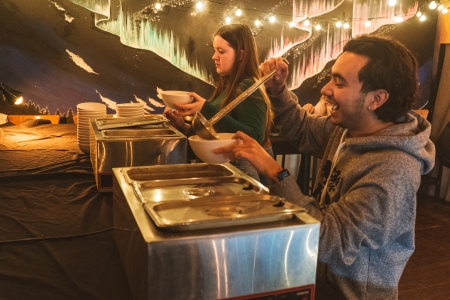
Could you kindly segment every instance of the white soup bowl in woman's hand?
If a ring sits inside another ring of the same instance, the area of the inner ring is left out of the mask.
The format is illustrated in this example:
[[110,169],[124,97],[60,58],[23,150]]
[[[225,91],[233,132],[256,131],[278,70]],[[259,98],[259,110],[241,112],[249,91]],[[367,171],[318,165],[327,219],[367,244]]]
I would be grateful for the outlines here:
[[176,109],[175,104],[188,104],[192,102],[193,101],[193,97],[189,96],[187,91],[176,91],[170,90],[172,91],[161,91],[160,94],[163,101],[168,107],[172,109]]

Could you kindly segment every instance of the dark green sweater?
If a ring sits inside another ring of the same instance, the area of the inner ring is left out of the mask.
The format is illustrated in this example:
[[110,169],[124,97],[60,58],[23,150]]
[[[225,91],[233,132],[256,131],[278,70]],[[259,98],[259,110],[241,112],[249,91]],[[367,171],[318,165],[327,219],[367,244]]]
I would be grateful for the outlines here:
[[[264,140],[266,113],[267,105],[264,100],[261,90],[258,89],[244,100],[231,111],[230,114],[225,116],[214,125],[214,129],[219,133],[234,133],[238,131],[241,131],[252,137],[262,145]],[[225,96],[224,92],[210,102],[206,101],[200,112],[208,120],[212,118],[215,114],[219,112],[221,103]],[[243,92],[254,83],[254,80],[250,79],[245,79],[240,83],[239,87]]]

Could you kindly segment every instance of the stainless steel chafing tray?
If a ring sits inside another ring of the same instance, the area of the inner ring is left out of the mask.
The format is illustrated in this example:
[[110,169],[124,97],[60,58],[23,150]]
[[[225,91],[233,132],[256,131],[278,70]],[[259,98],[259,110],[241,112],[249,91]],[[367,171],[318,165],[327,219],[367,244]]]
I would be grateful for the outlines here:
[[129,118],[101,118],[91,120],[90,135],[91,139],[90,146],[90,157],[94,172],[98,191],[103,192],[112,191],[112,167],[127,167],[153,165],[176,164],[186,163],[187,157],[187,140],[186,136],[168,124],[167,119],[161,115],[151,115],[149,116]]
[[184,164],[113,168],[114,190],[113,194],[115,238],[130,287],[134,299],[268,299],[273,295],[295,299],[313,299],[318,248],[319,222],[307,214],[304,209],[270,193],[269,189],[228,163],[219,165],[201,164]]
[[[147,182],[161,180],[186,179],[197,178],[216,178],[230,176],[235,174],[235,171],[228,166],[224,165],[198,163],[196,164],[179,164],[168,166],[145,166],[138,168],[125,168],[121,170],[127,182],[131,184],[133,182]],[[264,187],[259,183],[257,183],[262,188]]]
[[[256,185],[247,179],[240,177],[226,177],[210,178],[206,177],[194,178],[187,178],[175,180],[160,180],[152,182],[146,182],[140,183],[134,182],[133,185],[136,193],[143,203],[152,202],[155,197],[158,197],[158,201],[178,200],[189,199],[207,196],[244,195],[250,193],[266,193],[260,186]],[[164,189],[166,193],[162,194],[160,189]]]
[[127,139],[131,138],[140,139],[145,139],[150,137],[154,138],[159,137],[173,137],[177,135],[177,132],[171,129],[167,128],[155,128],[151,129],[109,129],[101,131],[104,138],[109,139],[117,138]]
[[153,125],[162,124],[169,120],[162,115],[150,115],[148,116],[135,117],[127,118],[99,118],[95,119],[96,126],[98,130],[102,130],[115,128],[138,127],[136,126]]
[[225,165],[199,164],[181,164],[121,169],[124,177],[128,183],[132,186],[136,196],[142,202],[145,209],[157,226],[161,229],[172,231],[183,231],[242,225],[265,222],[285,220],[293,217],[294,214],[303,211],[305,209],[286,202],[281,198],[273,195],[269,195],[267,189],[258,182],[236,171]]
[[201,198],[203,199],[192,201],[175,201],[159,203],[149,202],[143,203],[145,209],[159,229],[174,232],[187,231],[203,229],[222,228],[236,226],[273,222],[292,219],[296,213],[304,211],[304,209],[290,203],[286,202],[278,197],[270,195],[253,195],[240,197],[230,196]]
[[268,189],[259,182],[248,176],[229,164],[212,164],[198,163],[196,164],[183,164],[151,166],[145,166],[137,168],[122,168],[121,171],[126,182],[131,185],[136,195],[142,203],[171,201],[176,200],[188,200],[208,196],[238,196],[262,194],[268,194]]

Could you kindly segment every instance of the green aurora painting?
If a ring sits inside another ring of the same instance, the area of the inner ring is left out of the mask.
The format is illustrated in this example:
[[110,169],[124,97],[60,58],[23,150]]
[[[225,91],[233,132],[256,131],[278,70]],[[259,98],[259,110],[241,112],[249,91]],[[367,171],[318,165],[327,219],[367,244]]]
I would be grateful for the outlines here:
[[301,104],[318,102],[320,89],[328,79],[329,68],[347,40],[354,36],[366,33],[382,33],[398,39],[414,52],[420,63],[421,96],[418,105],[427,102],[431,84],[431,69],[437,12],[431,11],[423,22],[415,16],[418,11],[425,11],[427,3],[414,1],[399,1],[392,7],[388,1],[291,0],[287,1],[203,1],[200,6],[197,1],[100,0],[36,0],[32,1],[14,0],[2,0],[0,6],[0,81],[23,93],[25,104],[14,108],[0,98],[0,112],[7,114],[58,114],[66,116],[76,110],[76,104],[83,102],[102,102],[107,105],[109,114],[114,112],[117,103],[143,102],[147,113],[161,113],[165,107],[156,89],[193,91],[207,98],[213,90],[216,76],[212,59],[212,36],[219,27],[227,22],[246,23],[253,31],[258,47],[261,61],[271,57],[285,55],[290,62],[289,88],[296,93]]

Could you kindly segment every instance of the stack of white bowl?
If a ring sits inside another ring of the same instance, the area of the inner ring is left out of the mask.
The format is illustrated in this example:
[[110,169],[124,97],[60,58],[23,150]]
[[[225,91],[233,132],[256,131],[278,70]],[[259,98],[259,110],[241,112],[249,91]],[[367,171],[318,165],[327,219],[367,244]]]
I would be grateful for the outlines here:
[[126,118],[135,117],[139,117],[144,116],[144,104],[142,103],[123,103],[121,104],[117,104],[116,107],[116,116],[119,117]]
[[91,102],[85,102],[77,105],[77,139],[79,147],[82,152],[86,154],[90,154],[90,119],[102,118],[106,117],[106,105],[101,103]]

